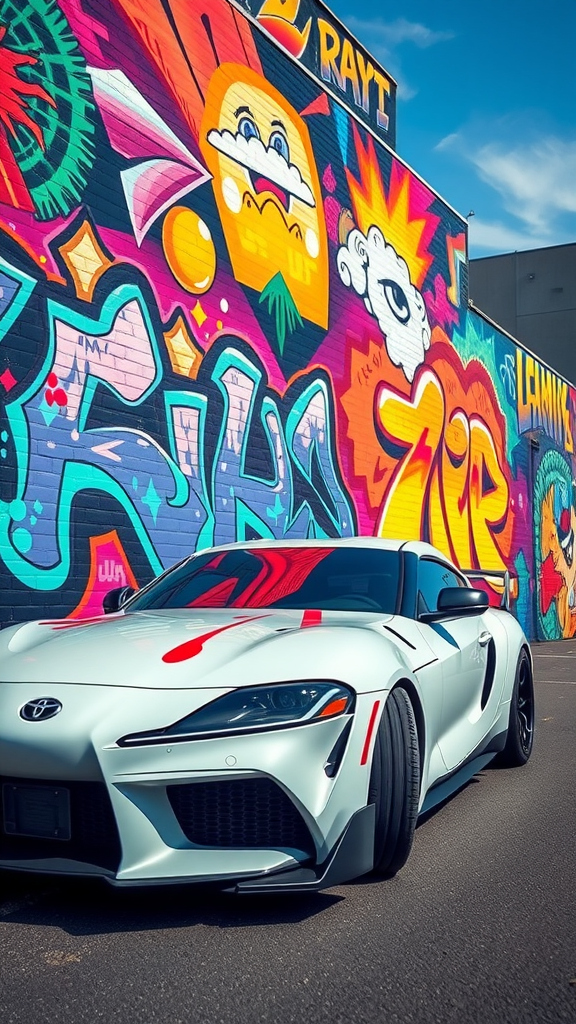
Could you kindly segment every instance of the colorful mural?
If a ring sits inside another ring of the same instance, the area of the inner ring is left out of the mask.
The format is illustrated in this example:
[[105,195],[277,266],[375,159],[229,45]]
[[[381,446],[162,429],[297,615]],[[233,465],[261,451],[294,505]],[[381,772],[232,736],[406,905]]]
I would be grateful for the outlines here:
[[0,0],[0,550],[2,623],[46,616],[84,617],[100,613],[103,594],[114,585],[141,585],[186,554],[212,544],[255,537],[333,537],[359,534],[429,539],[465,569],[485,571],[493,599],[499,600],[499,572],[513,577],[513,609],[530,636],[547,639],[576,635],[576,462],[574,454],[576,391],[480,316],[467,302],[466,224],[354,115],[354,102],[370,104],[375,72],[325,31],[330,88],[300,67],[310,34],[327,15],[322,5],[257,3],[251,17],[226,0]]
[[396,83],[320,0],[242,0],[243,6],[255,16],[259,25],[290,55],[301,62],[317,81],[369,127],[388,145],[394,148],[396,119]]

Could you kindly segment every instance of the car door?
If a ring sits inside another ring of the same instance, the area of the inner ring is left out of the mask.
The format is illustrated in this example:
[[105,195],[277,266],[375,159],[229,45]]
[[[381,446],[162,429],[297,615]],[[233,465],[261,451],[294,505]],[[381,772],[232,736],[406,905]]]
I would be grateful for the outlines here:
[[[488,730],[482,704],[487,674],[491,667],[489,661],[491,634],[487,624],[488,616],[481,614],[447,618],[437,622],[419,624],[425,639],[441,662],[443,679],[439,745],[442,756],[448,770],[455,768],[474,750]],[[441,590],[446,587],[467,586],[467,582],[443,562],[430,558],[421,558],[418,563],[417,608],[418,613],[435,611],[438,607],[438,598]]]

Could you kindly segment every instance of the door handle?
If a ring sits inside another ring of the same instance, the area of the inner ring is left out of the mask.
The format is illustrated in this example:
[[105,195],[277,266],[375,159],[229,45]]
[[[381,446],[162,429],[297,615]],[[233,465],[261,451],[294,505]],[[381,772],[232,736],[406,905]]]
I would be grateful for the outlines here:
[[486,646],[492,638],[491,632],[485,631],[481,633],[478,639],[478,643],[482,646]]

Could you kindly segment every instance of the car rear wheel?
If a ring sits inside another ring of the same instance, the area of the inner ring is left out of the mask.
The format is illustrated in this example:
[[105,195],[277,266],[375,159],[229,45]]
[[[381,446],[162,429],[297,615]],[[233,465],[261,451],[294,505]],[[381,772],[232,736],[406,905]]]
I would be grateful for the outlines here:
[[374,872],[391,878],[405,864],[411,849],[418,812],[420,780],[420,763],[417,731],[413,707],[407,692],[399,686],[392,691],[386,702],[376,738],[370,779],[368,801],[375,804],[376,812]]
[[530,660],[526,651],[522,650],[519,656],[510,706],[509,724],[505,746],[498,760],[499,764],[505,767],[517,767],[526,764],[532,752],[534,729],[534,692],[533,679]]

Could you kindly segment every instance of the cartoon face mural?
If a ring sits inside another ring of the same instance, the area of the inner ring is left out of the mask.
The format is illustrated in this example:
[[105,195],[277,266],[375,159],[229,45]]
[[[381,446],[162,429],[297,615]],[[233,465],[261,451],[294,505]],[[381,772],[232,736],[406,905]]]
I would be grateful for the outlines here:
[[[548,639],[576,634],[575,489],[576,391],[468,307],[465,223],[393,154],[360,128],[345,108],[229,0],[0,0],[0,288],[0,563],[3,569],[0,620],[98,615],[106,590],[118,585],[138,586],[191,551],[239,539],[349,536],[356,533],[430,540],[463,568],[485,570],[493,599],[498,600],[498,573],[511,573],[515,589],[514,611],[529,634]],[[262,20],[276,18],[295,53],[315,3],[271,3],[261,6]]]
[[431,329],[422,295],[411,282],[407,264],[386,241],[380,229],[372,224],[366,237],[357,228],[351,231],[346,244],[339,249],[337,257],[339,274],[344,284],[352,287],[363,299],[367,309],[377,320],[385,339],[388,355],[394,364],[402,367],[408,381],[412,382],[417,367],[423,362],[425,353],[430,344]]
[[538,469],[535,484],[535,534],[539,623],[543,639],[550,639],[558,636],[571,637],[576,633],[576,566],[574,544],[576,525],[576,482],[572,477],[570,465],[557,451],[550,450],[544,456]]
[[281,274],[299,316],[323,327],[327,326],[328,296],[327,246],[319,180],[309,133],[302,119],[284,97],[261,76],[244,66],[225,64],[216,70],[211,80],[201,130],[202,153],[213,176],[216,200],[236,279],[261,293],[277,273]]
[[377,321],[383,335],[389,357],[394,365],[401,366],[407,380],[411,382],[430,345],[431,328],[424,300],[418,288],[431,262],[431,256],[426,250],[426,243],[434,232],[437,218],[425,213],[431,201],[431,194],[393,164],[389,193],[386,195],[372,139],[365,148],[356,129],[354,135],[356,152],[360,171],[360,182],[347,170],[347,174],[356,226],[350,225],[345,242],[338,251],[337,264],[340,277],[346,287],[351,287],[363,300],[367,310]]

